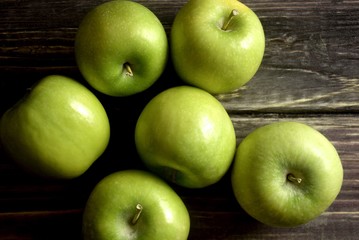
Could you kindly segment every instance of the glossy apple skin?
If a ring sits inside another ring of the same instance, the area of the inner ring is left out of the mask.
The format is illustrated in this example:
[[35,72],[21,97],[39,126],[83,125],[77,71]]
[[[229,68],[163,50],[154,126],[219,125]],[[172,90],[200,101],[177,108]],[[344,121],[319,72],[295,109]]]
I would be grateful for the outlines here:
[[3,147],[18,164],[29,172],[44,177],[66,179],[77,177],[84,173],[91,165],[105,150],[109,141],[110,131],[109,121],[104,108],[95,95],[82,85],[74,80],[63,76],[53,75],[44,78],[31,88],[26,96],[4,114],[1,119],[0,126],[0,136]]
[[199,188],[211,185],[220,180],[228,169],[234,157],[236,145],[236,138],[233,125],[227,113],[219,101],[210,94],[203,90],[189,86],[181,86],[168,89],[153,98],[146,106],[143,110],[137,122],[135,133],[136,146],[139,154],[144,163],[149,169],[170,181],[185,187],[192,188]]
[[[262,61],[265,47],[265,38],[263,28],[260,21],[257,16],[253,11],[237,0],[209,0],[205,1],[197,0],[190,0],[177,14],[174,21],[171,32],[171,54],[174,66],[176,71],[183,80],[188,83],[201,88],[213,94],[226,93],[237,89],[249,81],[256,73]],[[233,18],[226,31],[222,30],[223,25],[233,9],[237,9],[240,13]]]
[[[279,227],[292,227],[304,224],[317,217],[331,205],[339,193],[342,185],[343,177],[343,170],[341,162],[336,150],[326,137],[308,125],[295,122],[277,122],[259,128],[248,135],[240,144],[237,151],[232,172],[232,184],[235,195],[240,205],[254,218],[268,225]],[[303,180],[299,183],[288,180],[288,173]]]
[[[188,211],[180,197],[177,194],[166,182],[154,175],[148,172],[139,170],[124,170],[109,175],[99,182],[91,193],[86,205],[83,216],[83,232],[84,240],[119,240],[124,239],[128,240],[132,239],[155,240],[161,239],[186,240],[188,236],[190,227],[190,220]],[[136,213],[136,204],[141,204],[143,208],[142,212],[136,224],[131,223]]]
[[[160,76],[165,68],[168,52],[168,42],[166,33],[159,19],[146,7],[136,2],[119,0],[104,3],[96,7],[85,16],[80,25],[75,40],[75,53],[78,66],[84,77],[93,88],[105,94],[113,96],[128,96],[145,90],[151,86]],[[133,72],[133,76],[128,75],[124,66],[127,62],[130,66]]]

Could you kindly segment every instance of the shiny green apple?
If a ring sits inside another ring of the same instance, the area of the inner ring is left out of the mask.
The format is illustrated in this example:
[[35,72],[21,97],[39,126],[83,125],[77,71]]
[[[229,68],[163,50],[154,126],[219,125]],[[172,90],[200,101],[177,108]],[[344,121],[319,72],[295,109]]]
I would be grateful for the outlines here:
[[90,11],[83,19],[78,29],[75,41],[75,54],[78,66],[82,74],[92,87],[105,94],[113,96],[128,96],[145,90],[151,86],[160,76],[165,68],[168,52],[168,45],[167,36],[161,23],[154,13],[144,6],[136,2],[116,0],[104,3],[99,5]]
[[189,214],[186,207],[181,199],[177,194],[166,182],[149,172],[137,170],[125,170],[110,174],[100,181],[93,190],[87,202],[83,216],[83,232],[84,240],[141,240],[157,240],[161,239],[182,240],[186,240],[188,236],[190,227],[190,221]]
[[252,10],[242,3],[237,0],[189,0],[179,11],[175,18],[171,32],[171,54],[174,66],[178,74],[185,82],[203,89],[214,94],[230,92],[240,87],[249,81],[255,74],[260,66],[264,54],[265,44],[265,38],[262,25],[258,17]]
[[104,108],[95,95],[77,81],[63,76],[52,75],[42,79],[30,89],[28,93],[16,104],[3,115],[0,121],[0,136],[3,147],[18,164],[29,172],[45,177],[64,179],[77,177],[84,173],[105,150],[109,141],[110,130],[109,121]]
[[231,164],[234,157],[236,145],[236,138],[234,128],[230,118],[226,111],[219,101],[206,91],[190,86],[179,86],[165,90],[153,98],[144,108],[137,122],[135,133],[135,140],[137,149],[140,156],[143,161],[148,168],[166,179],[185,187],[194,188],[199,188],[211,185],[219,181],[227,171]]
[[240,205],[254,218],[268,225],[279,227],[292,227],[307,223],[317,217],[333,203],[340,191],[343,179],[343,168],[337,151],[327,138],[318,131],[307,125],[295,122],[278,122],[258,128],[248,135],[240,144],[237,151],[232,172],[232,184],[235,195]]

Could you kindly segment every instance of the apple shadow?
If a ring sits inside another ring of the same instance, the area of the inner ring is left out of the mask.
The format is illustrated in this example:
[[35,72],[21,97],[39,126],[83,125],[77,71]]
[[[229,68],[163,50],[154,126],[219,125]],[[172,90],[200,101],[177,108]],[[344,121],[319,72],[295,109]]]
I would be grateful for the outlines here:
[[131,169],[135,169],[146,170],[137,152],[135,144],[134,134],[137,121],[142,111],[148,102],[159,93],[169,88],[185,84],[177,75],[173,67],[172,62],[169,60],[164,71],[157,81],[150,87],[142,92],[130,96],[118,97],[109,96],[101,93],[92,88],[81,76],[78,76],[81,82],[95,94],[103,105],[107,113],[110,123],[110,141],[105,151],[94,163],[84,175],[83,178],[98,181],[107,175],[116,171]]

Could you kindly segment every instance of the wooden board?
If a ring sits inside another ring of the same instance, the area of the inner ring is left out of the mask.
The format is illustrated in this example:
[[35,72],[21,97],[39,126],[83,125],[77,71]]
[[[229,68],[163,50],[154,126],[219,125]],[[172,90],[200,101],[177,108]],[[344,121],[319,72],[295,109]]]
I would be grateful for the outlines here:
[[[260,70],[248,84],[234,92],[217,96],[229,113],[236,129],[237,143],[257,127],[273,122],[287,120],[307,123],[322,132],[337,148],[344,167],[344,180],[342,190],[333,205],[318,218],[303,226],[287,229],[269,227],[257,222],[246,214],[235,201],[231,188],[228,174],[218,183],[207,188],[194,190],[173,186],[186,203],[191,216],[191,230],[189,239],[357,239],[359,232],[359,61],[359,0],[329,0],[315,1],[265,0],[251,1],[242,1],[253,9],[262,21],[266,36],[266,51]],[[172,86],[183,84],[169,64],[163,77],[150,89],[140,95],[123,98],[113,98],[96,93],[108,111],[112,126],[112,141],[104,155],[95,163],[87,173],[78,179],[67,182],[38,179],[24,174],[0,149],[0,239],[81,239],[81,218],[83,207],[92,188],[101,178],[114,171],[131,168],[143,168],[137,156],[133,141],[133,130],[138,116],[147,102],[160,91]],[[73,52],[74,37],[81,19],[90,9],[104,1],[82,0],[64,1],[26,0],[22,1],[2,0],[0,6],[0,115],[17,101],[34,82],[49,74],[61,74],[75,78],[86,84],[77,68]],[[187,1],[145,0],[139,2],[151,9],[160,19],[169,35],[172,23],[176,13]]]

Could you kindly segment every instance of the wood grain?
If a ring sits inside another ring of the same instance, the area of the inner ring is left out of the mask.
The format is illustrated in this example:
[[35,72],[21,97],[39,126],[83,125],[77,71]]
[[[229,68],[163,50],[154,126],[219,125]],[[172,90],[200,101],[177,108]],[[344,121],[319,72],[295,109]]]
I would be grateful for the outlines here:
[[[216,96],[228,111],[235,127],[238,143],[253,130],[268,123],[279,121],[298,121],[311,125],[327,136],[337,149],[344,167],[344,180],[341,192],[331,207],[318,218],[307,224],[296,228],[284,229],[272,228],[259,223],[247,215],[235,201],[230,184],[229,173],[217,184],[204,189],[192,190],[173,186],[183,199],[191,215],[190,239],[357,239],[359,232],[359,59],[359,1],[355,0],[294,0],[244,0],[246,4],[256,12],[262,22],[266,36],[266,51],[260,70],[250,82],[243,87],[231,93]],[[133,145],[133,131],[137,118],[145,105],[154,95],[169,87],[182,84],[170,62],[164,74],[147,92],[127,98],[111,98],[95,92],[107,110],[112,124],[112,140],[104,155],[80,178],[66,182],[58,181],[49,181],[25,175],[0,148],[0,239],[81,239],[81,220],[82,210],[89,194],[94,186],[101,178],[114,171],[131,168],[144,169]],[[1,0],[0,7],[0,115],[17,101],[34,82],[49,74],[61,74],[73,77],[86,84],[77,68],[73,53],[74,38],[79,24],[84,15],[95,6],[106,1],[80,0],[75,1],[55,0]],[[153,11],[162,22],[169,37],[172,23],[176,13],[185,4],[186,0],[174,1],[159,0],[151,1],[138,1]]]

